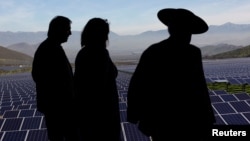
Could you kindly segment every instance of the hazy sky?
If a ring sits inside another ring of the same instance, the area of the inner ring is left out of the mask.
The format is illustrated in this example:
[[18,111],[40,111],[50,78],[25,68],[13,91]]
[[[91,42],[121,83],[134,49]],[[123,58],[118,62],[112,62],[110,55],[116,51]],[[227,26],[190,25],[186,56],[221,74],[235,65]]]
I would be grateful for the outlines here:
[[228,22],[239,24],[250,24],[250,0],[0,0],[0,31],[47,31],[48,25],[52,18],[57,15],[61,15],[69,17],[72,21],[72,30],[81,31],[84,26],[89,19],[95,17],[101,17],[109,20],[111,31],[121,35],[126,35],[137,34],[149,30],[158,30],[166,28],[157,18],[157,13],[160,9],[167,8],[186,8],[192,11],[197,15],[201,17],[210,25],[219,25]]

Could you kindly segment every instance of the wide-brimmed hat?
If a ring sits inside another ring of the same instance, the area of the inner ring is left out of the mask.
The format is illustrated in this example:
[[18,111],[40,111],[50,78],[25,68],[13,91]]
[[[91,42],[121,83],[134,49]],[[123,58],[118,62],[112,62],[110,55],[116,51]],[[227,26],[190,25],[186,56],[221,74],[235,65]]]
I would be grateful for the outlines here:
[[200,34],[205,32],[208,30],[208,26],[205,21],[190,11],[186,9],[178,8],[177,9],[173,8],[167,8],[159,11],[157,15],[160,21],[164,24],[169,27],[169,26],[173,25],[181,27],[183,29],[184,27],[186,31],[188,31],[193,34]]

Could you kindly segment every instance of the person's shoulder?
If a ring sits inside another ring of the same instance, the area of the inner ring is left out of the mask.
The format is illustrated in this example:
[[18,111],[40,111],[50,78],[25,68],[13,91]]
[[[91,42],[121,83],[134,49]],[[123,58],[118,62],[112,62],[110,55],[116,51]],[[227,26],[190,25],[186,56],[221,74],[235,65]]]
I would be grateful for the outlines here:
[[192,49],[197,51],[201,51],[200,47],[196,46],[197,45],[189,44],[191,45],[189,45],[191,49],[192,47]]
[[159,55],[159,52],[163,52],[162,51],[163,44],[161,40],[160,42],[158,42],[154,43],[149,46],[143,51],[141,55],[141,59],[144,58],[154,58],[154,57]]
[[39,44],[37,46],[36,52],[41,52],[46,45],[46,40],[43,41]]
[[194,48],[199,49],[199,47],[193,44],[189,44],[190,47]]
[[45,40],[41,42],[38,46],[38,49],[45,48],[47,47],[49,43],[47,39],[45,39]]
[[144,52],[146,53],[149,52],[153,52],[157,51],[157,52],[162,49],[162,46],[163,48],[166,43],[166,40],[161,41],[156,43],[151,44]]
[[188,51],[192,53],[194,55],[199,55],[199,57],[202,53],[200,47],[190,44],[189,46],[189,50],[188,48],[187,53]]

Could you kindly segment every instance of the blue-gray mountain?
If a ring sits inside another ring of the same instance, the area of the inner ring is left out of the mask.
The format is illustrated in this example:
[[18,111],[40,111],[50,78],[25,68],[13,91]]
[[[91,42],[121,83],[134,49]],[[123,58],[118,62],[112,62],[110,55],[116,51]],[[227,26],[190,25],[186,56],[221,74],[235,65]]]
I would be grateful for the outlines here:
[[[224,45],[222,46],[228,45],[230,46],[230,50],[245,46],[250,44],[250,24],[235,24],[230,22],[220,25],[209,25],[209,31],[203,34],[194,35],[192,39],[192,43],[204,49],[209,46],[213,46],[214,47]],[[165,30],[151,31],[147,31],[140,34],[134,35],[119,35],[113,32],[110,33],[109,37],[110,39],[108,48],[112,57],[117,58],[129,58],[131,59],[138,58],[138,55],[151,44],[162,40],[168,37],[168,32],[164,29]],[[37,47],[46,37],[46,32],[40,31],[42,32],[0,32],[0,45],[10,49],[24,53],[28,55],[33,56],[35,51]],[[70,60],[72,62],[80,48],[80,35],[81,31],[73,31],[71,36],[69,38],[68,42],[63,45]],[[216,54],[211,50],[209,50],[207,54]]]

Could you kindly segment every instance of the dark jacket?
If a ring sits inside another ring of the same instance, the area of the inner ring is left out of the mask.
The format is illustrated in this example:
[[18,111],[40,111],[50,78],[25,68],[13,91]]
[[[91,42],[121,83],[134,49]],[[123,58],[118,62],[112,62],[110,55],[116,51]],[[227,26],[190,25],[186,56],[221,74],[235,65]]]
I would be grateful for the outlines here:
[[76,94],[78,116],[79,118],[79,122],[81,125],[81,129],[84,130],[84,137],[91,136],[99,137],[102,140],[107,137],[111,140],[116,136],[120,136],[120,123],[119,108],[118,93],[116,83],[116,79],[118,72],[116,67],[111,60],[108,52],[105,48],[101,49],[97,49],[94,47],[83,47],[79,52],[76,57],[74,78]]
[[154,44],[144,51],[139,61],[139,63],[131,79],[128,91],[128,102],[127,117],[129,122],[135,123],[139,123],[139,129],[147,135],[151,135],[157,132],[161,132],[169,136],[179,133],[181,134],[182,131],[187,132],[191,131],[190,129],[198,128],[198,130],[202,131],[202,129],[213,124],[215,120],[204,75],[202,63],[201,52],[199,48],[192,45],[180,46],[168,40],[164,40],[164,41]]
[[73,74],[71,66],[61,45],[56,43],[49,39],[47,39],[43,42],[42,42],[35,53],[33,62],[32,71],[32,77],[36,84],[37,100],[37,107],[38,111],[42,112],[42,113],[50,111],[67,111],[72,101],[74,93],[73,90]]

